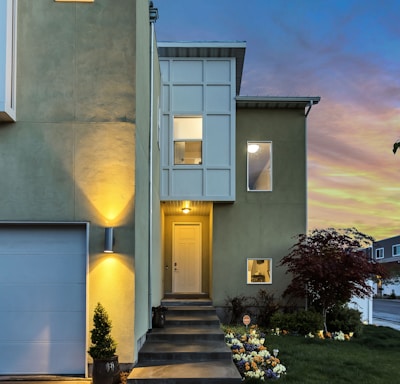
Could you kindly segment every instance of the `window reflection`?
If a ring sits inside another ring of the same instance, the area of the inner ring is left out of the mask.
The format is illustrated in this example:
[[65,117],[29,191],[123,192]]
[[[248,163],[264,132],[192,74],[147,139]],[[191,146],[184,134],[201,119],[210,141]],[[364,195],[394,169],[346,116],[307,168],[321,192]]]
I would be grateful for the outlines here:
[[272,191],[272,142],[248,142],[247,145],[248,183],[247,187],[248,191]]
[[247,259],[247,284],[269,284],[272,282],[271,275],[271,264],[272,260],[269,258],[256,258],[252,259]]

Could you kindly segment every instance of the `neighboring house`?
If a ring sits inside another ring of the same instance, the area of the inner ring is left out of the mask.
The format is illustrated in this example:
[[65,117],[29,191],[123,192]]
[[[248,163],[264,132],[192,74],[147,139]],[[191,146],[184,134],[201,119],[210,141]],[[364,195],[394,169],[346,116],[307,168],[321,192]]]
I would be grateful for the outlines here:
[[[373,242],[372,247],[372,256],[377,262],[382,263],[391,275],[394,276],[394,280],[388,283],[380,280],[376,287],[376,294],[380,297],[393,295],[400,296],[400,283],[398,282],[400,275],[400,236],[396,236]],[[396,280],[396,275],[397,277],[397,283]]]
[[87,351],[94,307],[98,301],[105,306],[113,323],[113,336],[117,339],[119,360],[122,365],[134,365],[151,323],[151,307],[159,305],[162,298],[169,293],[208,294],[216,307],[223,307],[228,296],[256,294],[261,287],[279,298],[288,283],[288,277],[279,262],[293,244],[293,236],[306,231],[307,169],[306,120],[312,106],[319,102],[319,97],[240,97],[240,88],[246,43],[156,43],[154,31],[156,9],[150,8],[147,0],[96,0],[92,2],[41,0],[0,0],[0,218],[0,370],[0,374],[88,374]]

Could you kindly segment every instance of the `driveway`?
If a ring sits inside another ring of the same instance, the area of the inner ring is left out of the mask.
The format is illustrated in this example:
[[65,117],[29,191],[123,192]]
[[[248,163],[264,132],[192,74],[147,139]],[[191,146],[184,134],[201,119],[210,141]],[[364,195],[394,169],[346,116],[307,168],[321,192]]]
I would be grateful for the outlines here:
[[382,299],[373,299],[373,324],[378,325],[391,327],[395,329],[400,330],[400,300]]

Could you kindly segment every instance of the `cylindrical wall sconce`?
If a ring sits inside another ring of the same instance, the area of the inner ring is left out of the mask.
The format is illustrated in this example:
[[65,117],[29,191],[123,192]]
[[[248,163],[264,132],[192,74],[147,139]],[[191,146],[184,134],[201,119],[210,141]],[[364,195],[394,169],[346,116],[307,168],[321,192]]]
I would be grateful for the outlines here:
[[114,238],[113,235],[113,227],[106,227],[105,230],[104,250],[104,253],[113,253]]

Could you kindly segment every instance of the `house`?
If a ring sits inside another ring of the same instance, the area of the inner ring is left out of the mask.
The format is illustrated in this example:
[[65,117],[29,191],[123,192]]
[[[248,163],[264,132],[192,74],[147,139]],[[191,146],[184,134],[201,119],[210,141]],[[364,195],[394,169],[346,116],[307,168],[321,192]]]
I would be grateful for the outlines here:
[[307,158],[306,131],[307,115],[320,97],[262,97],[240,96],[240,88],[246,44],[242,42],[157,43],[155,36],[156,9],[146,0],[63,0],[0,0],[0,197],[0,328],[0,374],[88,374],[88,346],[94,306],[100,301],[109,313],[121,365],[132,366],[151,326],[151,307],[159,305],[164,295],[181,292],[208,295],[216,307],[222,308],[228,296],[256,294],[261,287],[280,297],[289,278],[278,264],[293,243],[293,236],[306,231],[307,213]]
[[389,282],[381,281],[378,282],[376,288],[376,293],[378,297],[390,296],[391,295],[400,296],[400,285],[398,280],[400,273],[400,235],[383,239],[378,241],[374,241],[372,247],[371,251],[373,259],[380,263],[384,264],[385,268],[388,270],[390,275],[394,277],[394,280]]

